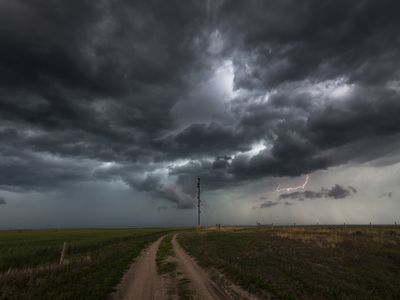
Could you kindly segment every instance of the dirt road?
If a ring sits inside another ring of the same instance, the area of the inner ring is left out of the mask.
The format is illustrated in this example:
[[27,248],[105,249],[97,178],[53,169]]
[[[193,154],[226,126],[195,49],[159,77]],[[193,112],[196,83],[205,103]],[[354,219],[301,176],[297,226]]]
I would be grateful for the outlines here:
[[181,247],[177,241],[175,235],[172,241],[178,264],[178,268],[182,271],[191,282],[199,298],[203,300],[224,299],[234,299],[225,289],[218,285],[210,279],[207,273],[196,263],[194,259],[187,254]]
[[156,264],[156,256],[162,237],[152,244],[139,255],[119,284],[116,288],[116,293],[112,296],[112,300],[162,300],[167,299],[167,294],[169,295],[168,299],[179,299],[179,295],[171,296],[171,290],[177,290],[178,282],[177,278],[184,278],[190,280],[189,288],[193,293],[193,299],[210,300],[257,299],[250,295],[231,283],[227,284],[218,284],[211,279],[207,272],[200,267],[193,258],[188,255],[182,248],[174,235],[172,243],[175,255],[172,259],[177,263],[177,268],[174,272],[174,276],[165,275],[161,276],[157,273]]
[[117,290],[113,297],[114,300],[160,300],[166,299],[165,293],[163,289],[161,281],[157,273],[155,260],[157,251],[162,237],[152,244],[140,254],[124,276],[120,284],[118,285]]

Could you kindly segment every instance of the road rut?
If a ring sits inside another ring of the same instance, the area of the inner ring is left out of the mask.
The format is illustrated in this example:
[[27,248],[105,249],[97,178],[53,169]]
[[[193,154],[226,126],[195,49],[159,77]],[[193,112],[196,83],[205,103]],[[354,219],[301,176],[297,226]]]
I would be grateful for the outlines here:
[[176,256],[178,264],[178,268],[182,271],[191,282],[199,298],[203,300],[214,300],[219,299],[223,300],[228,299],[234,299],[225,289],[218,285],[210,279],[207,273],[196,263],[194,259],[187,254],[186,253],[179,244],[176,239],[176,235],[172,238],[172,242]]
[[156,266],[156,252],[163,237],[161,237],[141,253],[124,276],[120,284],[118,285],[117,290],[113,297],[114,300],[162,300],[166,299],[165,292],[163,289],[162,283],[157,273]]

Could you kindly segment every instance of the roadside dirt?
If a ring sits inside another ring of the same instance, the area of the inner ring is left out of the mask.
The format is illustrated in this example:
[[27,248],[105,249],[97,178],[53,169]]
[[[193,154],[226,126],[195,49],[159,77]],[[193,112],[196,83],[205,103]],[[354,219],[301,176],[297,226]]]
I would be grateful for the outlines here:
[[156,252],[163,237],[162,237],[152,244],[139,255],[126,273],[116,289],[117,290],[111,299],[118,300],[160,300],[166,299],[164,288],[156,269]]
[[175,235],[172,240],[173,245],[178,265],[178,269],[188,278],[199,299],[205,300],[220,299],[257,299],[230,283],[229,286],[218,284],[211,279],[206,271],[201,268],[192,257],[187,254],[178,243]]

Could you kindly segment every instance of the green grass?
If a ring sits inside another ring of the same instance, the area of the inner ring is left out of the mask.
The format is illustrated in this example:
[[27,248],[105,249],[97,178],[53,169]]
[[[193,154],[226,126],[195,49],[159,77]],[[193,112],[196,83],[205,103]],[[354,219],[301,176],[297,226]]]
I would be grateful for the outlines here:
[[195,295],[194,291],[190,289],[189,284],[190,286],[190,280],[186,278],[180,278],[177,285],[178,299],[181,300],[190,300],[195,299]]
[[376,228],[359,227],[355,228],[299,228],[249,229],[233,232],[217,232],[185,233],[179,235],[179,243],[205,267],[214,268],[220,271],[243,288],[264,298],[281,299],[400,299],[400,232],[398,228]]
[[[60,230],[38,231],[8,231],[0,232],[0,299],[106,299],[120,279],[131,262],[149,242],[154,241],[167,231],[160,229],[131,229],[109,230]],[[67,242],[67,250],[65,256],[65,263],[59,265],[61,249],[64,241]]]
[[168,259],[175,256],[171,241],[172,239],[172,234],[170,234],[165,237],[162,240],[159,246],[156,256],[156,260],[157,270],[159,274],[164,274],[173,272],[176,270],[177,266],[176,262],[170,261]]

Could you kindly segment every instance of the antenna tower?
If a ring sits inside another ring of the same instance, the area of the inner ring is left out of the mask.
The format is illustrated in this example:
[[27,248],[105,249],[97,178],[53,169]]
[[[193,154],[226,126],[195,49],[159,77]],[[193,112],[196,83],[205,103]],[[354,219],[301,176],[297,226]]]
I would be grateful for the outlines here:
[[198,206],[197,204],[198,208],[198,226],[199,228],[201,223],[200,220],[200,216],[201,212],[200,205],[201,207],[200,191],[200,178],[197,178],[197,194]]

